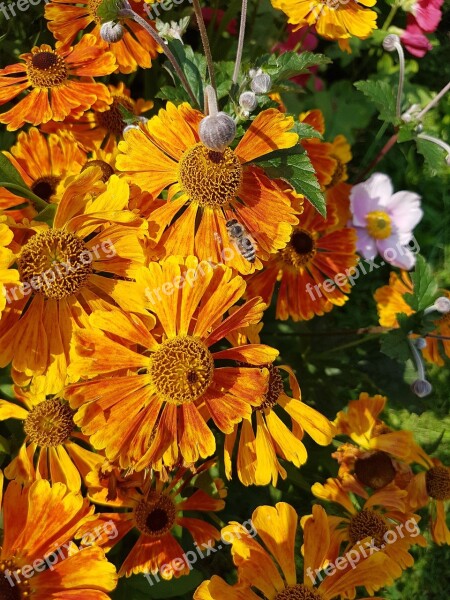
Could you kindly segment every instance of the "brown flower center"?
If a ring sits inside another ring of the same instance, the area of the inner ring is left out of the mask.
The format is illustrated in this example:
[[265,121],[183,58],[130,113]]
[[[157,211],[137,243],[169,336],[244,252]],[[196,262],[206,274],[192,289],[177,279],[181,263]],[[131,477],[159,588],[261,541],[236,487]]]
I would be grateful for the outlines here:
[[56,192],[58,184],[62,180],[58,177],[52,176],[45,176],[38,179],[32,184],[31,189],[35,195],[36,195],[47,202],[49,202],[51,198]]
[[445,501],[450,499],[450,468],[443,466],[436,466],[428,470],[426,474],[426,489],[429,496],[437,500]]
[[285,248],[280,253],[282,260],[289,265],[297,268],[302,267],[311,261],[314,257],[316,253],[316,243],[312,236],[308,231],[301,229],[296,229],[293,234],[290,241]]
[[18,260],[21,282],[30,284],[35,292],[42,294],[46,297],[59,300],[76,293],[86,284],[92,272],[92,258],[90,253],[82,240],[72,233],[57,229],[53,229],[34,235],[24,246]]
[[176,513],[175,503],[166,495],[155,492],[150,492],[147,499],[141,500],[137,506],[134,513],[135,522],[137,527],[142,533],[152,537],[161,537],[170,531],[175,523]]
[[85,163],[81,171],[84,172],[87,168],[91,167],[96,166],[100,168],[102,172],[102,177],[101,179],[105,184],[114,173],[114,169],[105,161],[96,159],[97,160],[91,160]]
[[298,584],[286,588],[280,592],[275,596],[274,600],[322,600],[322,595],[314,589],[309,588],[303,584]]
[[134,113],[134,105],[130,98],[123,96],[115,96],[112,103],[106,111],[102,112],[97,112],[95,113],[97,121],[101,127],[103,127],[117,137],[121,137],[126,124],[124,121],[119,107],[121,105],[127,110]]
[[67,66],[63,58],[57,54],[52,50],[40,50],[37,48],[32,50],[32,57],[27,62],[26,66],[28,78],[34,87],[52,88],[61,85],[66,81],[68,74]]
[[186,151],[180,161],[178,173],[178,181],[193,202],[197,202],[201,206],[221,207],[235,197],[241,185],[242,179],[242,165],[232,149],[228,148],[222,153],[216,152],[208,149],[201,142]]
[[[0,562],[0,600],[24,600],[30,597],[30,581],[24,578],[19,568],[13,559],[2,559]],[[15,573],[17,573],[17,577],[16,579]]]
[[383,545],[383,538],[388,529],[387,525],[382,516],[369,509],[364,509],[351,518],[349,528],[349,535],[351,543],[355,544],[367,537],[373,538],[375,541],[377,546],[380,547]]
[[152,355],[149,371],[158,394],[168,403],[179,405],[196,401],[206,390],[212,381],[214,369],[214,362],[211,354],[206,346],[199,340],[190,336],[181,336],[166,341],[157,352]]
[[74,412],[68,405],[57,399],[48,399],[33,407],[28,416],[25,422],[24,427],[25,432],[29,437],[32,442],[42,447],[51,447],[63,444],[69,439],[75,427],[73,419]]
[[360,457],[356,459],[354,468],[356,477],[364,485],[378,490],[384,487],[393,481],[396,475],[396,472],[391,459],[385,452],[378,451],[367,457]]
[[337,165],[333,174],[332,179],[328,185],[327,184],[326,189],[329,189],[333,187],[342,180],[342,178],[345,172],[345,165],[339,158],[332,154],[332,158],[336,161]]
[[268,390],[265,395],[265,398],[263,402],[260,406],[254,408],[254,410],[260,410],[269,409],[276,405],[278,401],[280,395],[284,390],[283,380],[282,379],[279,368],[276,367],[271,364],[265,366],[269,372],[269,377]]

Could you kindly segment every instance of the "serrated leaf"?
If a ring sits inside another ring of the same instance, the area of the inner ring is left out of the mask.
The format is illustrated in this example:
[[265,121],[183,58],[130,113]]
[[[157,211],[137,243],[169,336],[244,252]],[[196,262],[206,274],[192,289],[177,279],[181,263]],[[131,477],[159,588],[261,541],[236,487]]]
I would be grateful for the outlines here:
[[310,68],[314,66],[324,65],[331,62],[329,58],[323,55],[310,52],[304,52],[300,53],[294,52],[286,52],[278,56],[272,55],[268,58],[267,62],[263,67],[264,71],[272,77],[273,83],[292,78],[301,74],[307,73]]
[[397,329],[384,334],[380,341],[381,347],[381,352],[393,359],[401,363],[405,363],[411,356],[411,352],[406,333],[401,329]]
[[300,138],[305,139],[311,138],[324,139],[320,132],[318,132],[315,128],[310,125],[306,123],[300,122],[295,122],[293,129],[299,136]]
[[316,176],[314,168],[307,154],[301,146],[298,146],[285,150],[276,151],[254,162],[256,164],[262,167],[271,178],[278,178],[288,181],[298,193],[303,194],[322,216],[326,217],[326,204],[324,195]]
[[97,15],[103,23],[117,20],[119,10],[123,7],[123,3],[119,0],[103,0],[100,4],[97,9]]
[[158,93],[155,94],[155,97],[161,99],[170,101],[176,104],[183,103],[181,102],[189,101],[189,97],[187,93],[181,85],[177,87],[168,86],[164,86],[160,87]]
[[404,123],[399,127],[398,136],[398,142],[400,143],[413,140],[416,136],[415,128],[416,130],[416,124],[410,123]]
[[353,85],[373,102],[377,107],[379,111],[379,119],[385,121],[393,123],[397,121],[396,112],[396,98],[392,87],[387,81],[358,81]]
[[411,273],[411,278],[413,285],[413,294],[408,293],[404,295],[404,299],[413,310],[417,311],[421,311],[431,305],[432,305],[438,294],[438,284],[430,266],[429,266],[424,258],[418,254],[414,272]]
[[446,166],[445,160],[446,156],[445,150],[432,142],[420,138],[416,138],[417,149],[419,153],[423,156],[428,167],[431,173],[435,174]]

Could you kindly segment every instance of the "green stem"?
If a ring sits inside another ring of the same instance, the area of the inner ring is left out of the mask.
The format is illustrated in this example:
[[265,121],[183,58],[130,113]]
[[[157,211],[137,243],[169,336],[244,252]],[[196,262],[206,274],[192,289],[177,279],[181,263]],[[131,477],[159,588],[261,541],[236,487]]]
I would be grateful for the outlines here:
[[[388,122],[384,122],[377,133],[375,138],[364,156],[361,162],[361,171],[364,170],[368,162],[380,140],[383,136],[387,129],[389,124]],[[359,181],[359,176],[356,180]]]
[[20,196],[28,199],[33,202],[33,204],[38,212],[48,207],[48,203],[39,197],[35,195],[32,191],[17,184],[13,184],[9,182],[0,182],[0,187],[4,187],[11,190],[19,192]]
[[398,2],[395,2],[390,11],[381,29],[386,31],[391,24],[398,10],[399,6]]
[[327,356],[328,354],[339,351],[349,348],[361,345],[361,344],[366,343],[375,339],[381,335],[381,334],[370,334],[363,338],[332,348],[325,352],[314,356],[317,358]]

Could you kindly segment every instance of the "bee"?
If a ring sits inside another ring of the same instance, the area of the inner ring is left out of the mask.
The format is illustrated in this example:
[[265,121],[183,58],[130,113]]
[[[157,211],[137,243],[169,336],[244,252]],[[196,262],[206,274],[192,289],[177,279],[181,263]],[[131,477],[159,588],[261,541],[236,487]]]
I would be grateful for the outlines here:
[[247,232],[244,226],[235,219],[231,219],[226,224],[226,226],[229,236],[234,242],[241,255],[247,260],[252,263],[255,261],[256,255],[256,249],[253,241]]

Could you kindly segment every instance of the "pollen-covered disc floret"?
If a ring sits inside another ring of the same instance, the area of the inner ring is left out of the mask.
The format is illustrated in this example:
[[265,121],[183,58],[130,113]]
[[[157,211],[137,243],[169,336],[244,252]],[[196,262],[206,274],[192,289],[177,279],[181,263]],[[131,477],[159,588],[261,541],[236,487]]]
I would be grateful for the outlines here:
[[61,85],[66,81],[68,74],[67,66],[63,58],[61,57],[52,50],[48,50],[42,51],[38,48],[33,48],[31,58],[27,60],[26,67],[28,77],[31,83],[35,87],[51,88]]
[[255,408],[255,410],[260,410],[269,409],[276,405],[278,401],[280,394],[284,391],[284,387],[282,378],[280,372],[278,368],[270,364],[271,365],[265,365],[269,372],[269,377],[268,390],[264,396],[264,400],[261,405]]
[[178,181],[191,200],[202,206],[220,207],[235,197],[240,187],[242,180],[242,167],[238,158],[230,148],[226,148],[223,153],[210,150],[200,142],[186,151],[180,161],[178,172]]
[[285,248],[280,253],[282,260],[287,264],[296,268],[302,267],[312,260],[316,253],[316,244],[314,239],[308,231],[301,229],[296,229],[292,236],[290,241]]
[[134,511],[134,517],[136,526],[142,533],[151,537],[159,537],[164,535],[170,531],[175,523],[176,513],[175,505],[169,496],[156,492],[150,492],[148,496],[139,502]]
[[22,283],[28,283],[35,292],[42,294],[47,298],[60,300],[77,292],[86,284],[92,272],[92,260],[91,255],[83,241],[73,233],[55,229],[34,235],[25,245],[18,260],[19,272]]
[[384,239],[388,238],[391,234],[392,230],[392,224],[390,216],[386,212],[382,211],[371,211],[366,216],[367,226],[367,230],[370,236],[376,239]]
[[443,466],[437,466],[430,469],[426,472],[426,489],[429,496],[437,500],[445,501],[450,499],[450,468]]
[[[21,570],[17,565],[13,559],[8,558],[0,560],[0,600],[23,600],[30,597],[30,582],[21,575]],[[11,578],[13,585],[7,579],[6,574]],[[13,575],[17,572],[17,578]]]
[[119,106],[123,106],[127,111],[132,112],[134,107],[130,99],[125,96],[116,96],[111,104],[106,111],[95,113],[96,119],[100,125],[116,136],[121,137],[126,124],[123,119]]
[[364,485],[372,488],[373,489],[380,489],[384,487],[394,480],[396,472],[391,459],[385,452],[378,451],[369,456],[357,458],[355,462],[355,474],[358,480]]
[[296,585],[287,587],[276,595],[274,600],[322,600],[322,595],[314,589],[309,588],[303,584],[298,584]]
[[31,185],[31,189],[35,195],[49,203],[50,198],[56,193],[57,187],[61,180],[59,177],[48,175],[50,176],[44,176],[38,179]]
[[24,427],[25,432],[32,442],[42,447],[53,447],[67,442],[75,428],[73,419],[74,411],[65,403],[58,399],[48,399],[36,405],[30,412],[25,422]]
[[207,347],[199,340],[190,336],[180,336],[166,341],[157,352],[152,355],[149,371],[154,385],[159,395],[167,402],[178,405],[192,402],[199,398],[206,390],[212,381],[214,369],[214,360]]
[[369,509],[363,509],[351,518],[349,528],[349,535],[351,543],[355,544],[367,537],[374,538],[377,547],[381,547],[383,544],[383,539],[388,529],[387,525],[382,516]]

